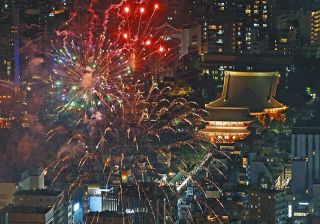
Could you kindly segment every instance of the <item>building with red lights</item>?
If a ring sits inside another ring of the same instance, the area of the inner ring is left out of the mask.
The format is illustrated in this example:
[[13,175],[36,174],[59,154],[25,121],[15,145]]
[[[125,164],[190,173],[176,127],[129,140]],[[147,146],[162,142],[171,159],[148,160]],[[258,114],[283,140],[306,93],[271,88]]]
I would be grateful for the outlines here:
[[287,109],[287,107],[275,99],[276,91],[280,76],[279,72],[246,72],[226,71],[225,74],[223,89],[221,97],[205,106],[209,114],[205,119],[207,122],[205,129],[201,130],[201,133],[205,135],[208,139],[214,142],[220,142],[231,143],[237,140],[241,140],[248,136],[250,132],[247,128],[255,116],[263,125],[265,118],[284,120],[284,116],[283,111]]

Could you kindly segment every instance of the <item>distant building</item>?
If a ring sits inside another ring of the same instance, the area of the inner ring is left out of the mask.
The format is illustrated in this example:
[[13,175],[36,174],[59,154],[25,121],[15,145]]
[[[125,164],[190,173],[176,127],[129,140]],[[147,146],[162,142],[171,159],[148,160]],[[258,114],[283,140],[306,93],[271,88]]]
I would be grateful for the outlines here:
[[306,216],[312,216],[313,221],[320,212],[320,206],[319,202],[320,198],[320,127],[318,120],[310,120],[308,121],[298,121],[292,129],[291,146],[291,152],[293,160],[292,163],[292,175],[291,190],[295,199],[293,202],[292,213],[293,220],[298,223],[312,223],[311,218]]
[[249,161],[249,168],[247,169],[248,173],[249,184],[259,186],[265,189],[273,189],[282,190],[287,187],[291,177],[286,175],[285,165],[283,159],[276,154],[272,155],[263,155]]
[[308,216],[311,215],[312,215],[313,211],[310,198],[304,195],[293,195],[293,199],[288,206],[289,213],[288,211],[289,216],[294,224],[298,223],[299,224],[309,224],[308,220]]
[[[63,193],[58,191],[51,190],[45,189],[38,189],[36,190],[22,190],[15,192],[14,197],[13,204],[3,210],[8,209],[9,212],[13,211],[13,213],[7,214],[3,213],[5,217],[12,214],[16,212],[22,213],[26,211],[26,213],[30,212],[36,217],[43,219],[43,215],[47,221],[48,216],[51,218],[48,220],[54,220],[54,223],[73,224],[73,216],[78,208],[74,206],[76,209],[72,210],[72,204],[64,200],[59,201],[63,198]],[[48,223],[42,221],[39,223]],[[33,223],[31,221],[25,223]],[[19,214],[18,216],[24,217]],[[9,222],[14,224],[15,222]],[[21,222],[16,222],[17,224]],[[37,223],[36,221],[33,222]],[[36,213],[39,212],[39,214]],[[28,220],[28,218],[25,219]]]
[[307,161],[304,159],[294,159],[292,162],[292,174],[291,191],[295,194],[303,195],[309,193],[309,190],[311,186],[308,187],[307,180],[307,175],[306,175],[308,172],[307,165]]
[[288,208],[287,203],[285,199],[285,193],[286,192],[282,191],[258,189],[256,190],[248,190],[248,221],[259,223],[282,224],[286,224],[286,221],[288,213]]
[[204,36],[206,40],[206,53],[210,54],[211,53],[233,53],[235,52],[234,31],[234,24],[232,18],[233,18],[231,14],[231,18],[230,16],[226,16],[226,14],[228,10],[226,10],[225,15],[221,17],[221,12],[217,14],[214,18],[205,22],[205,31]]
[[86,223],[104,224],[108,223],[109,224],[116,224],[131,223],[129,218],[127,214],[121,214],[121,213],[106,211],[104,211],[99,213],[97,212],[91,212],[87,213],[85,217]]
[[188,223],[193,219],[192,214],[194,211],[195,207],[192,203],[188,203],[185,199],[179,199],[177,204],[178,210],[178,216],[179,222],[183,222]]
[[135,185],[123,184],[121,189],[116,185],[111,186],[107,189],[100,189],[102,188],[92,186],[88,188],[88,194],[87,199],[88,209],[92,214],[89,215],[94,217],[94,213],[99,214],[105,212],[106,215],[113,213],[125,214],[133,223],[139,223],[143,224],[154,223],[158,224],[163,223],[166,219],[168,222],[170,215],[170,206],[164,193],[168,189],[162,188],[162,189],[152,184],[141,184],[139,191]]
[[272,0],[257,1],[253,0],[240,0],[235,3],[235,25],[234,29],[235,43],[235,48],[236,52],[243,53],[248,53],[259,54],[268,52],[271,48],[272,44],[273,24],[273,11],[276,1]]
[[320,43],[320,9],[318,8],[311,8],[303,11],[303,13],[300,17],[300,33],[305,37],[307,42],[305,43],[312,45],[319,45]]
[[282,74],[281,79],[285,79],[289,73],[293,68],[293,57],[290,55],[277,55],[269,54],[247,55],[241,54],[219,53],[212,53],[201,56],[201,65],[202,72],[210,77],[217,82],[219,88],[223,83],[224,76],[227,71],[257,72],[262,71],[268,72],[279,71],[280,74]]
[[320,213],[320,183],[316,183],[318,184],[314,184],[313,186],[312,193],[313,191],[313,196],[311,200],[311,202],[313,210],[313,215],[318,216],[319,219]]
[[293,177],[292,182],[292,189],[293,193],[300,194],[308,194],[312,195],[313,184],[320,183],[320,125],[317,125],[317,122],[313,121],[298,123],[292,128],[291,147],[291,153],[293,158],[292,169],[292,173]]
[[203,0],[192,1],[195,8],[193,9],[196,19],[197,20],[202,22],[203,29],[202,30],[203,41],[205,41],[207,46],[206,52],[211,53],[228,53],[251,54],[259,54],[269,52],[272,50],[273,42],[273,27],[272,25],[275,1],[273,0],[266,0],[262,1],[248,0],[233,1],[227,0],[215,0],[211,1]]
[[[198,223],[219,223],[220,220],[223,223],[241,224],[241,222],[247,214],[247,204],[248,200],[246,191],[245,193],[242,188],[238,188],[235,190],[224,190],[224,196],[214,197],[207,197],[207,201],[209,208],[205,209],[204,214],[206,214],[205,219],[206,217],[206,221],[200,222]],[[214,213],[209,209],[214,207]],[[220,201],[223,205],[221,207]]]
[[9,204],[13,203],[14,195],[14,194],[16,191],[17,187],[15,183],[4,182],[0,182],[0,210],[4,207],[8,205]]
[[25,106],[21,103],[23,98],[21,92],[17,91],[16,86],[10,83],[6,83],[2,82],[1,84],[0,82],[0,128],[3,129],[9,129],[13,127],[14,125],[23,126],[24,121],[23,120],[23,113],[25,113]]
[[15,224],[19,223],[20,224],[50,224],[54,223],[53,221],[53,217],[54,211],[53,213],[53,208],[45,208],[25,207],[9,207],[7,208],[6,208],[4,212],[3,211],[5,217],[4,220],[4,224]]
[[284,118],[283,111],[287,109],[287,107],[275,99],[277,86],[280,76],[278,72],[238,72],[226,71],[225,74],[222,96],[216,100],[206,105],[206,109],[211,115],[204,119],[209,123],[201,132],[211,140],[215,142],[233,142],[237,140],[245,138],[249,133],[246,128],[250,122],[247,115],[256,116],[261,123],[263,123],[266,116],[271,119],[283,120]]
[[62,192],[45,189],[39,189],[37,190],[21,190],[16,192],[15,194],[14,201],[14,205],[16,206],[29,207],[53,207],[58,198],[62,196]]
[[21,176],[21,180],[19,183],[19,187],[23,190],[28,190],[43,189],[45,188],[44,181],[44,173],[42,168],[41,167],[39,168],[34,168],[24,171]]
[[[168,41],[169,46],[173,48],[179,56],[179,58],[181,58],[191,52],[197,52],[198,54],[202,54],[202,49],[201,30],[201,26],[197,24],[191,24],[175,25],[175,26],[168,24],[170,23],[166,23],[161,26],[155,29],[160,30],[164,37],[168,39],[167,43]],[[171,46],[170,43],[174,40],[176,40],[179,47],[180,48],[176,48],[176,46]]]

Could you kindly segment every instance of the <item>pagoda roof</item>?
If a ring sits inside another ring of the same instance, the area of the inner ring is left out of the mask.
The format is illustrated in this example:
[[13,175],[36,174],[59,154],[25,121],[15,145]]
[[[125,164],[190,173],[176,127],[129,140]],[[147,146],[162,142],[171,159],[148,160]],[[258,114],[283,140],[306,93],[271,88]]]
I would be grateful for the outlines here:
[[248,136],[251,132],[249,130],[245,129],[240,129],[224,128],[203,128],[205,129],[201,129],[200,132],[204,133],[208,133],[223,134],[248,134]]
[[250,119],[249,110],[248,108],[234,107],[211,107],[206,109],[209,114],[204,118],[207,121],[218,121],[243,122],[247,122],[251,121]]
[[245,72],[225,71],[224,85],[223,87],[222,96],[218,99],[206,105],[206,109],[209,110],[212,108],[233,107],[248,108],[251,114],[258,113],[262,113],[269,110],[283,110],[287,108],[286,106],[279,102],[274,98],[276,94],[277,85],[279,81],[280,76],[278,72]]

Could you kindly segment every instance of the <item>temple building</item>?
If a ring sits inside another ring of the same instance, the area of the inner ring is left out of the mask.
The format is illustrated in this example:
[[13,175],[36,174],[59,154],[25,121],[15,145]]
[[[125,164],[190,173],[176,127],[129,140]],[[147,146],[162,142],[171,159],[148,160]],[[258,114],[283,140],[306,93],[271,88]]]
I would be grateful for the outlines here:
[[284,111],[287,107],[275,99],[276,91],[280,76],[279,72],[247,72],[225,71],[225,75],[223,89],[221,97],[216,100],[205,105],[206,109],[210,114],[204,118],[207,123],[206,127],[200,131],[211,141],[218,143],[231,143],[237,140],[241,140],[248,136],[250,133],[248,126],[255,117],[263,124],[266,117],[271,119],[284,120]]

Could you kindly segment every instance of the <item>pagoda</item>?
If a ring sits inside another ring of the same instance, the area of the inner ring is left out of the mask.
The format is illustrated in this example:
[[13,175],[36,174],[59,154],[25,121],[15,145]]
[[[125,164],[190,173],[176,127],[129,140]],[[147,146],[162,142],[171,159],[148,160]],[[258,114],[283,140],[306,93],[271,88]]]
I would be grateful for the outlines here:
[[206,127],[199,132],[206,136],[210,141],[215,142],[232,143],[237,140],[241,140],[247,137],[250,133],[248,126],[255,116],[263,125],[266,116],[271,120],[275,119],[280,121],[284,120],[284,111],[287,107],[275,99],[276,91],[280,76],[279,72],[247,72],[225,71],[225,75],[223,89],[221,97],[216,100],[205,105],[205,107],[209,114],[208,116],[204,118],[207,123]]

